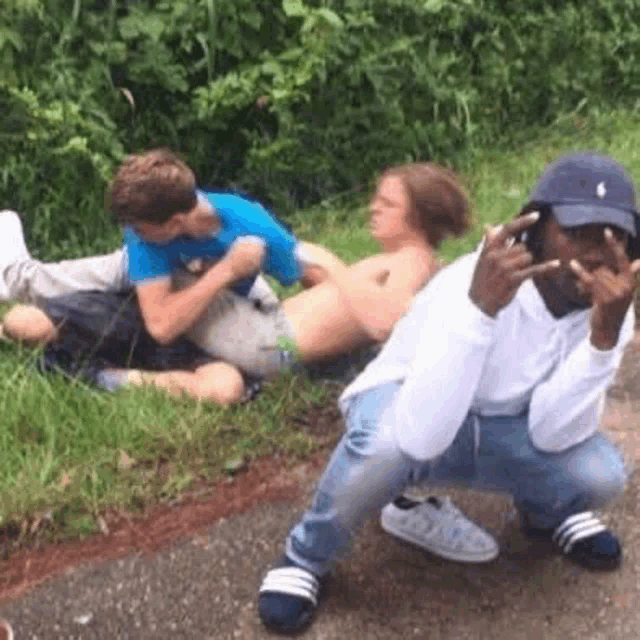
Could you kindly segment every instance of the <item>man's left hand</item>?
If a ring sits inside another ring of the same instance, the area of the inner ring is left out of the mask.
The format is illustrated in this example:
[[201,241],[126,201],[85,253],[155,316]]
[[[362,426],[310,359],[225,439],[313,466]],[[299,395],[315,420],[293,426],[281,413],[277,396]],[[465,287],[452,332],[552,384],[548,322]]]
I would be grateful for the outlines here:
[[620,331],[629,307],[632,301],[635,287],[635,277],[640,271],[640,260],[630,261],[623,242],[618,240],[610,229],[606,228],[604,233],[606,243],[614,252],[616,263],[617,273],[605,266],[600,266],[592,272],[587,271],[576,259],[572,260],[569,266],[578,278],[582,286],[590,295],[592,305],[591,320],[591,344],[599,350],[608,350],[613,348],[617,343]]

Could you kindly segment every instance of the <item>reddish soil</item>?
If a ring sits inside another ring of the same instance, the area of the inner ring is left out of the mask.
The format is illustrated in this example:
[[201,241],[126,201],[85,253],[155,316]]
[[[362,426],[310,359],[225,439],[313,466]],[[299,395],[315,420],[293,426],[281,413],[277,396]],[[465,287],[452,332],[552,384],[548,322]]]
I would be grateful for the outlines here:
[[317,473],[326,458],[323,452],[318,452],[306,462],[294,466],[290,460],[276,460],[270,457],[257,460],[251,464],[247,471],[232,478],[221,479],[204,498],[186,494],[176,506],[161,505],[141,516],[119,515],[105,518],[109,533],[105,535],[100,534],[78,542],[45,545],[43,549],[24,549],[10,556],[8,560],[0,563],[0,602],[15,598],[51,576],[59,574],[77,565],[118,558],[133,552],[154,552],[177,539],[192,535],[204,527],[222,519],[241,513],[261,504],[296,499],[305,483],[300,481],[310,473]]
[[9,623],[1,619],[0,620],[0,640],[14,640],[14,636],[13,632]]
[[[176,540],[196,533],[204,527],[262,504],[296,499],[308,482],[301,481],[311,474],[316,475],[326,459],[326,450],[335,440],[340,428],[335,408],[324,407],[314,415],[300,418],[298,426],[303,430],[313,431],[325,447],[303,463],[270,457],[253,461],[246,471],[231,478],[221,479],[202,497],[202,490],[196,494],[186,494],[176,506],[160,505],[141,516],[117,515],[104,517],[109,533],[92,536],[82,541],[45,545],[40,549],[26,548],[11,555],[8,560],[0,563],[0,602],[16,598],[51,576],[60,574],[74,566],[117,558],[133,552],[154,552]],[[640,437],[637,426],[640,421],[640,331],[627,351],[616,382],[609,394],[610,401],[603,425],[620,444],[628,457],[637,460],[640,456]]]

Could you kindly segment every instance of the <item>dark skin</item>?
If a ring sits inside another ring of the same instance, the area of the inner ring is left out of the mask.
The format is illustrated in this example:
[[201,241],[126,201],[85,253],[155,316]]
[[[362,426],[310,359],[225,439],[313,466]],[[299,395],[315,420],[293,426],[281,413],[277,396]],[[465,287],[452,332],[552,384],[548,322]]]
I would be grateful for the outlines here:
[[[561,267],[550,277],[538,277],[533,280],[554,317],[560,318],[574,310],[585,309],[591,306],[590,294],[570,266],[571,259],[576,259],[586,271],[593,272],[604,266],[615,274],[618,270],[614,251],[608,248],[604,235],[605,225],[587,225],[571,228],[562,228],[552,216],[546,222],[542,231],[542,249],[540,259],[545,260],[556,258],[561,259]],[[611,226],[617,240],[626,245],[628,234]]]
[[522,242],[515,242],[515,238],[520,236],[522,232],[537,222],[539,215],[536,211],[497,227],[488,227],[484,244],[477,262],[469,292],[469,296],[476,306],[491,317],[495,317],[499,311],[510,303],[515,296],[520,285],[528,278],[538,276],[550,271],[557,270],[560,265],[560,260],[540,261],[535,265],[533,256]]
[[571,228],[561,227],[552,216],[546,222],[542,231],[541,254],[535,259],[525,245],[514,240],[524,230],[536,222],[535,216],[523,216],[496,229],[490,229],[473,278],[469,294],[473,302],[492,318],[513,299],[521,283],[531,276],[547,307],[554,317],[559,318],[575,310],[592,307],[590,323],[592,345],[599,350],[612,349],[617,343],[621,327],[633,297],[635,276],[640,270],[640,260],[631,263],[626,251],[628,237],[624,231],[595,224]]

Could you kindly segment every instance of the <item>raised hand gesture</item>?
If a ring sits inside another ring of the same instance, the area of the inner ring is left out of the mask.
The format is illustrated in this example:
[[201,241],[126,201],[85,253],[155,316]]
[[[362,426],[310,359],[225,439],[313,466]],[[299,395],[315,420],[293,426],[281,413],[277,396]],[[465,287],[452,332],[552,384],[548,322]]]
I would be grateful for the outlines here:
[[533,212],[498,227],[488,228],[483,247],[477,262],[469,292],[469,296],[473,303],[489,316],[493,317],[513,299],[520,285],[530,277],[550,271],[560,266],[560,261],[556,259],[544,263],[533,265],[533,256],[522,242],[516,242],[516,238],[526,229],[539,220],[539,212]]
[[628,309],[632,301],[635,287],[635,275],[640,272],[640,260],[630,261],[623,242],[617,239],[610,229],[606,228],[604,234],[606,242],[615,255],[616,265],[616,272],[603,265],[591,272],[587,271],[576,259],[570,261],[569,266],[579,279],[580,288],[589,294],[592,305],[591,320],[591,343],[598,349],[605,350],[613,348],[617,343],[620,331]]

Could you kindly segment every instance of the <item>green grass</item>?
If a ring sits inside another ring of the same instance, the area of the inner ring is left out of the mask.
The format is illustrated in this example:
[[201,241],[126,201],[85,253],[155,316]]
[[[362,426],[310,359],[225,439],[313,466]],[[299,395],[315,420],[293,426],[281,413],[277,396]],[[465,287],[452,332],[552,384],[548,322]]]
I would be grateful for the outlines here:
[[[100,394],[78,383],[71,384],[55,376],[42,376],[34,370],[34,354],[0,343],[0,376],[4,379],[0,394],[0,528],[49,512],[58,535],[76,536],[95,529],[97,514],[110,508],[133,508],[173,497],[196,483],[207,482],[224,472],[225,462],[240,457],[245,459],[278,451],[303,456],[321,444],[312,434],[299,430],[294,419],[297,415],[335,402],[338,389],[331,385],[313,384],[303,376],[284,375],[247,406],[226,409],[168,397],[151,389],[128,390],[117,394]],[[441,253],[448,262],[474,248],[481,237],[483,224],[504,221],[517,214],[542,168],[559,154],[574,150],[590,149],[610,153],[640,179],[640,114],[616,113],[583,121],[580,128],[570,119],[558,124],[537,141],[524,143],[516,150],[480,151],[458,163],[474,204],[475,228],[464,238],[447,242]],[[329,204],[298,213],[292,221],[300,237],[327,247],[349,262],[375,253],[377,244],[368,236],[366,203],[362,198],[338,209]],[[289,295],[297,289],[286,291],[276,286],[281,295]]]
[[63,532],[78,530],[78,522],[95,524],[95,519],[86,519],[112,507],[137,508],[156,500],[170,499],[196,482],[208,482],[223,472],[227,461],[268,453],[278,450],[300,455],[310,452],[317,445],[312,436],[294,428],[290,418],[335,399],[336,385],[313,385],[297,376],[283,376],[253,402],[241,407],[228,409],[169,397],[151,388],[108,394],[97,392],[80,383],[69,383],[60,377],[35,372],[33,355],[2,343],[0,371],[4,382],[0,402],[3,418],[0,430],[0,526],[50,510]]
[[594,151],[608,154],[619,162],[640,182],[640,154],[636,150],[640,141],[640,112],[618,112],[587,119],[566,119],[542,134],[540,138],[523,144],[515,151],[493,150],[478,152],[462,166],[473,201],[475,222],[474,229],[463,239],[449,242],[441,249],[444,259],[451,260],[473,249],[482,237],[484,224],[507,221],[516,215],[528,199],[530,190],[546,165],[561,155],[577,151]]
[[[547,164],[562,154],[585,150],[605,153],[611,155],[631,172],[640,184],[640,112],[621,111],[587,118],[565,118],[532,140],[523,133],[523,141],[516,149],[508,148],[477,150],[470,156],[457,159],[457,171],[461,175],[472,200],[474,224],[472,230],[463,238],[446,241],[439,254],[448,262],[474,249],[484,234],[484,225],[507,221],[515,216],[528,198],[529,192],[538,177]],[[299,212],[293,220],[294,229],[303,239],[322,244],[348,261],[364,258],[377,250],[376,243],[369,237],[366,225],[367,218],[366,201],[362,199],[343,209],[337,210],[320,206],[310,210]],[[279,288],[280,295],[289,295],[287,290]]]

